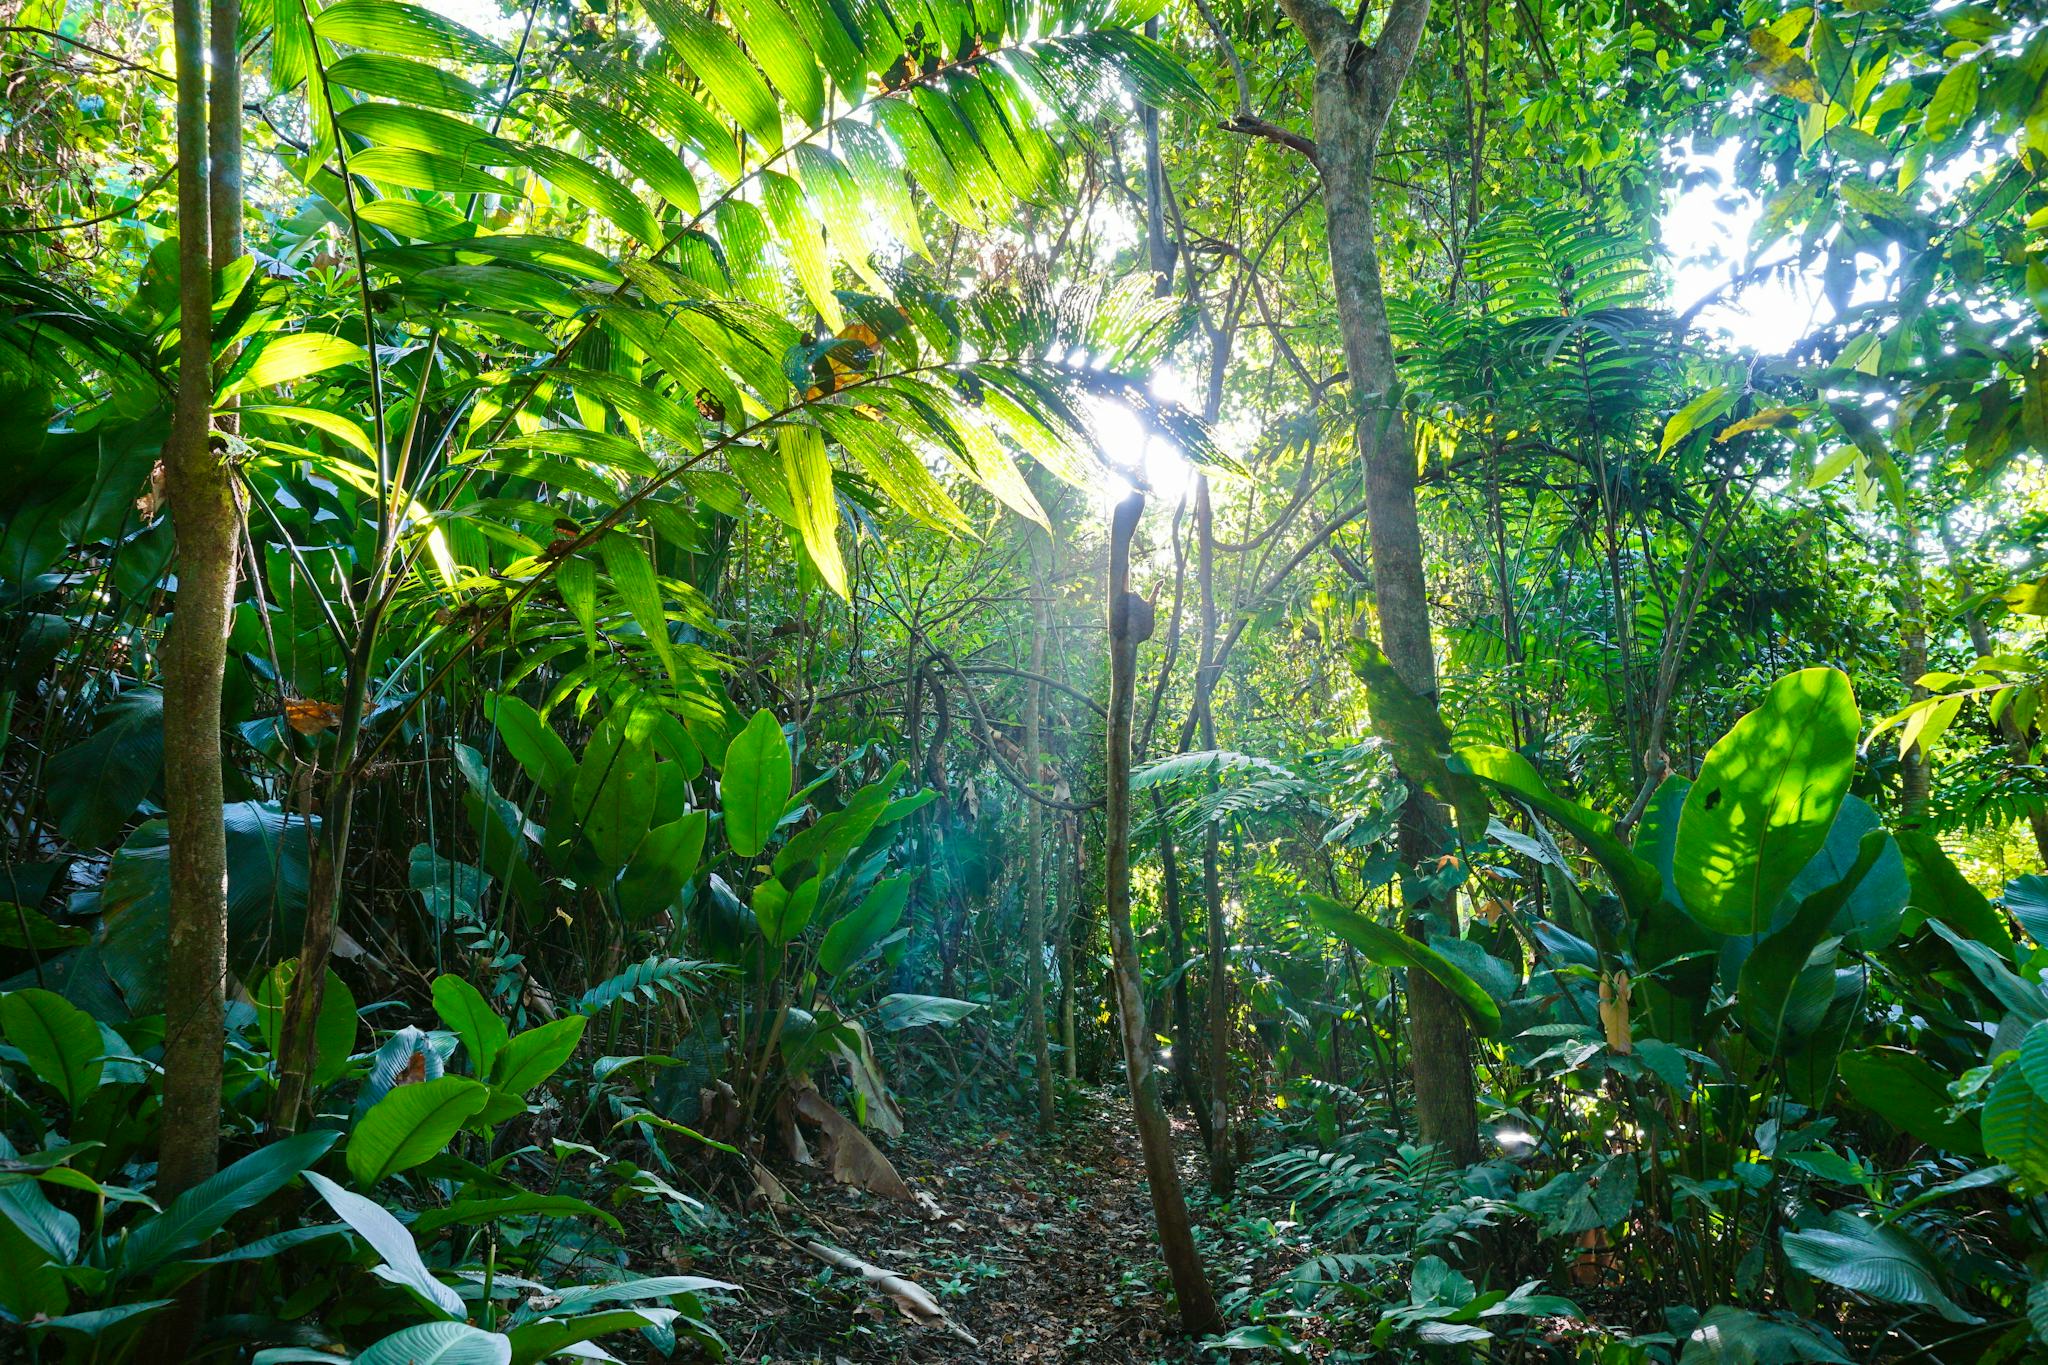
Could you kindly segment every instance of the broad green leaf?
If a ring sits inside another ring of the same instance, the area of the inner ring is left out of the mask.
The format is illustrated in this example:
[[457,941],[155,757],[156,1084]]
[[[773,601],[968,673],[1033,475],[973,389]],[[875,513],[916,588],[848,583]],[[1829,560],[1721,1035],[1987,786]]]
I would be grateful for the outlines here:
[[568,1348],[600,1336],[625,1331],[664,1328],[678,1316],[676,1310],[664,1308],[624,1308],[564,1317],[556,1315],[512,1326],[507,1334],[511,1345],[510,1365],[529,1365],[557,1355],[574,1355]]
[[1890,844],[1884,832],[1875,829],[1864,836],[1857,861],[1838,883],[1808,894],[1787,924],[1761,939],[1742,964],[1737,995],[1745,1023],[1774,1054],[1792,1051],[1793,1044],[1819,1027],[1835,997],[1835,939],[1821,945],[1841,908]]
[[1633,916],[1642,916],[1663,891],[1656,869],[1639,857],[1613,834],[1613,822],[1603,815],[1551,794],[1532,764],[1518,752],[1495,746],[1475,746],[1458,750],[1452,761],[1454,769],[1458,764],[1482,782],[1546,815],[1580,842],[1609,875],[1617,893]]
[[1923,135],[1930,139],[1944,139],[1961,129],[1976,111],[1984,71],[1977,61],[1958,61],[1945,72],[1927,104],[1922,129]]
[[412,106],[371,101],[354,104],[336,114],[336,124],[344,131],[356,134],[382,146],[413,149],[458,158],[469,164],[498,164],[482,160],[495,144],[486,128],[454,115]]
[[366,363],[367,355],[360,344],[342,337],[320,332],[274,334],[244,356],[218,397],[221,402],[235,395],[290,382],[340,366]]
[[1725,1304],[1710,1308],[1695,1329],[1687,1336],[1679,1365],[1790,1365],[1794,1362],[1832,1362],[1836,1365],[1851,1365],[1851,1359],[1816,1327],[1776,1320]]
[[[358,1030],[357,1004],[347,984],[329,968],[321,995],[321,1010],[315,1026],[317,1057],[312,1078],[317,1086],[329,1085],[350,1067]],[[252,994],[258,1031],[271,1058],[279,1057],[284,1014],[292,981],[297,977],[298,958],[286,958],[277,963]]]
[[414,1291],[422,1300],[450,1317],[460,1319],[467,1311],[462,1298],[450,1287],[440,1282],[427,1268],[409,1231],[390,1213],[374,1201],[347,1190],[317,1172],[306,1173],[307,1182],[372,1250],[380,1256],[393,1281]]
[[350,1172],[362,1187],[371,1188],[383,1179],[426,1162],[446,1150],[466,1121],[483,1109],[489,1098],[488,1090],[481,1082],[465,1077],[445,1075],[434,1080],[395,1086],[366,1111],[351,1133],[346,1155]]
[[663,199],[684,213],[695,216],[702,206],[698,188],[686,165],[669,146],[631,117],[612,110],[584,96],[557,96],[552,100],[593,144],[608,152]]
[[355,1365],[511,1365],[513,1356],[511,1340],[504,1334],[489,1332],[460,1322],[431,1322],[408,1327],[383,1338],[355,1358]]
[[424,1233],[455,1225],[478,1225],[507,1217],[540,1214],[550,1217],[580,1217],[602,1222],[616,1231],[622,1230],[618,1219],[606,1211],[576,1197],[559,1194],[519,1193],[491,1198],[459,1199],[448,1206],[426,1210],[413,1220],[412,1228],[415,1233]]
[[912,883],[910,875],[899,875],[877,883],[857,906],[836,920],[826,932],[819,953],[819,970],[829,976],[838,976],[865,959],[880,942],[894,932],[906,909]]
[[1981,1138],[1969,1124],[1944,1117],[1952,1104],[1946,1077],[1917,1054],[1902,1048],[1875,1047],[1843,1053],[1839,1062],[1840,1076],[1854,1100],[1903,1132],[1943,1151],[1975,1156],[1983,1152]]
[[32,1330],[69,1332],[96,1339],[109,1329],[158,1312],[176,1302],[170,1298],[129,1302],[111,1307],[43,1318],[30,1324]]
[[510,64],[513,54],[464,26],[421,7],[393,0],[339,0],[315,12],[314,31],[320,37],[335,43],[404,56],[486,64]]
[[1939,920],[1929,919],[1926,925],[1951,947],[1991,1001],[2028,1023],[2038,1023],[2048,1019],[2048,996],[2037,978],[2030,980],[2013,973],[2003,956],[1981,942],[1960,935]]
[[786,738],[771,712],[765,709],[758,711],[746,727],[729,744],[720,773],[720,790],[727,842],[738,857],[752,859],[764,849],[790,797],[793,763]]
[[2001,899],[2007,914],[2016,920],[2037,945],[2048,946],[2048,876],[2033,874],[2016,878],[2006,884]]
[[645,837],[660,790],[656,757],[648,737],[650,723],[633,703],[616,705],[596,730],[576,769],[571,789],[572,817],[606,867],[622,867]]
[[1488,1037],[1498,1033],[1502,1024],[1498,1005],[1477,982],[1431,947],[1403,933],[1381,925],[1329,898],[1312,895],[1304,896],[1312,923],[1346,941],[1378,965],[1421,971],[1442,985],[1463,1007],[1476,1031]]
[[672,909],[686,882],[698,869],[708,826],[708,812],[691,811],[676,820],[650,829],[626,865],[616,889],[621,911],[630,919],[643,920]]
[[41,911],[10,902],[0,902],[0,947],[44,951],[78,946],[88,941],[90,934],[85,925],[59,923]]
[[640,199],[614,176],[587,161],[553,148],[531,143],[518,143],[501,146],[501,154],[537,173],[553,187],[585,207],[599,213],[649,247],[660,245],[663,235],[655,217]]
[[475,85],[438,67],[399,57],[369,53],[353,53],[326,65],[327,82],[363,93],[447,110],[471,111],[488,105],[488,97]]
[[138,1272],[158,1266],[215,1236],[235,1214],[262,1202],[304,1172],[311,1181],[319,1178],[308,1169],[332,1147],[340,1134],[330,1130],[302,1134],[273,1142],[242,1158],[173,1199],[162,1213],[135,1226],[121,1245],[120,1262],[128,1272]]
[[614,589],[647,639],[672,682],[682,682],[681,667],[669,634],[669,624],[664,595],[649,551],[637,536],[614,530],[600,541],[600,552]]
[[104,1045],[99,1028],[92,1017],[52,991],[28,987],[0,996],[0,1036],[22,1053],[35,1077],[60,1095],[75,1116],[99,1085],[103,1064]]
[[978,1003],[944,997],[910,994],[888,994],[878,1002],[875,1023],[884,1031],[895,1031],[928,1025],[949,1025],[955,1023],[981,1007]]
[[776,152],[783,147],[781,111],[771,90],[726,31],[694,11],[685,0],[651,0],[646,9],[668,43],[716,102],[758,142],[764,152]]
[[756,920],[770,948],[779,950],[796,939],[808,926],[814,914],[822,886],[821,877],[811,876],[792,888],[773,878],[763,882],[755,888],[751,904]]
[[1802,1231],[1785,1233],[1780,1242],[1787,1263],[1823,1281],[1885,1303],[1930,1307],[1952,1322],[1971,1323],[1982,1321],[1955,1304],[1945,1290],[1938,1264],[1923,1246],[1901,1227],[1878,1227],[1844,1211],[1830,1215],[1821,1225]]
[[822,225],[813,213],[801,188],[794,179],[774,171],[764,171],[760,178],[762,206],[774,226],[790,266],[804,292],[829,332],[837,333],[845,328],[844,316],[833,288],[831,264],[825,245]]
[[553,1020],[513,1036],[498,1052],[491,1079],[494,1087],[508,1094],[523,1097],[557,1072],[573,1055],[589,1022],[586,1016],[571,1015]]
[[432,1003],[440,1020],[462,1040],[473,1073],[480,1078],[490,1076],[497,1054],[510,1037],[506,1024],[481,993],[470,982],[456,975],[445,973],[436,977],[431,986]]
[[567,746],[538,712],[521,698],[507,694],[494,694],[486,699],[486,709],[507,749],[525,772],[544,792],[559,791],[574,775],[577,766]]
[[1824,844],[1853,773],[1860,720],[1848,678],[1834,669],[1814,668],[1790,674],[1775,683],[1762,704],[1743,718],[1709,750],[1679,818],[1672,872],[1686,909],[1703,926],[1727,934],[1755,934],[1767,928],[1783,893],[1801,869]]
[[80,849],[103,848],[115,841],[157,784],[163,773],[163,697],[155,688],[135,687],[100,708],[92,735],[49,758],[45,772],[45,800],[59,833]]
[[730,1282],[692,1275],[675,1275],[642,1278],[568,1288],[561,1291],[551,1311],[561,1314],[579,1313],[608,1304],[642,1302],[652,1299],[669,1299],[682,1294],[695,1294],[709,1291],[734,1292],[739,1287]]
[[796,526],[805,548],[828,587],[843,599],[849,598],[850,584],[836,538],[839,517],[830,464],[826,455],[823,434],[813,426],[785,425],[776,432],[782,467],[796,517]]
[[2014,946],[2009,927],[1992,903],[1966,879],[1932,833],[1924,829],[1905,829],[1895,835],[1904,857],[1909,881],[1911,911],[1909,925],[1923,919],[1937,919],[1956,928],[1964,937],[1983,944],[2007,960],[2013,960]]
[[729,0],[723,8],[750,56],[806,126],[817,126],[824,118],[824,76],[799,31],[774,0]]
[[390,187],[453,193],[491,194],[517,196],[518,190],[507,180],[452,156],[407,147],[377,146],[361,150],[351,157],[350,170]]

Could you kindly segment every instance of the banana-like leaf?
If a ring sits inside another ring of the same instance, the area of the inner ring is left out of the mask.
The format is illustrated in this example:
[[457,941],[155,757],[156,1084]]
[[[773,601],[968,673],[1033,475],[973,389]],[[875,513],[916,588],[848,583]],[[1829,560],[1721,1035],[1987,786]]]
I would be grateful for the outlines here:
[[358,1184],[369,1189],[387,1177],[419,1165],[443,1153],[466,1122],[486,1106],[490,1090],[480,1082],[466,1077],[445,1075],[436,1079],[394,1087],[364,1114],[351,1133],[347,1153],[348,1168]]
[[1766,929],[1787,886],[1824,844],[1845,795],[1855,761],[1860,718],[1848,678],[1835,669],[1811,668],[1788,675],[1773,685],[1762,704],[1746,715],[1709,750],[1679,817],[1672,872],[1686,909],[1705,927],[1726,934],[1756,934]]
[[1377,924],[1360,913],[1324,896],[1304,896],[1312,923],[1351,944],[1370,961],[1382,966],[1399,967],[1424,973],[1446,989],[1464,1009],[1475,1030],[1484,1036],[1495,1036],[1502,1026],[1498,1004],[1474,979],[1428,945],[1394,929]]
[[1883,1303],[1930,1307],[1952,1322],[1974,1323],[1982,1320],[1957,1305],[1946,1291],[1938,1263],[1921,1244],[1902,1228],[1877,1226],[1846,1212],[1837,1212],[1814,1228],[1783,1234],[1780,1245],[1788,1264],[1819,1279]]

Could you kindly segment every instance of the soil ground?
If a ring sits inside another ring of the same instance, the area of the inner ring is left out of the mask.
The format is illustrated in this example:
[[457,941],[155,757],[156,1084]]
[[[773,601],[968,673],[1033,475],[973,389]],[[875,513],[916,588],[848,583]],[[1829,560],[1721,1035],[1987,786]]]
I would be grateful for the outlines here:
[[[909,1323],[886,1295],[771,1236],[743,1237],[750,1251],[710,1272],[736,1280],[746,1289],[745,1310],[727,1337],[736,1360],[791,1365],[797,1362],[1010,1362],[1120,1365],[1193,1359],[1165,1295],[1138,1143],[1128,1112],[1107,1093],[1086,1093],[1054,1142],[1038,1142],[1028,1121],[990,1124],[953,1109],[910,1114],[906,1135],[888,1148],[888,1156],[913,1189],[931,1195],[945,1217],[835,1184],[818,1173],[808,1180],[782,1169],[795,1205],[776,1219],[791,1242],[823,1241],[914,1282],[931,1295],[974,1344],[942,1327]],[[1190,1133],[1179,1134],[1184,1183],[1200,1180]]]

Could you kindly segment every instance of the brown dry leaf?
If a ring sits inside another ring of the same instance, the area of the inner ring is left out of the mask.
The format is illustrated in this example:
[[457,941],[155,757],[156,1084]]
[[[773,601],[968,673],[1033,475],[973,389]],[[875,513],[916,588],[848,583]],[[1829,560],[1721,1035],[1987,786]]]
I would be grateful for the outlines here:
[[979,1346],[979,1341],[950,1318],[927,1291],[908,1279],[883,1269],[838,1248],[817,1242],[802,1243],[805,1250],[837,1269],[859,1275],[864,1281],[889,1297],[907,1319],[922,1325],[942,1327],[969,1345]]
[[422,1051],[415,1051],[409,1055],[406,1062],[393,1081],[393,1088],[400,1086],[423,1083],[426,1079],[426,1053]]
[[1616,1053],[1627,1054],[1633,1050],[1630,1010],[1631,985],[1627,972],[1618,970],[1602,977],[1599,987],[1599,1013],[1608,1046]]
[[787,1209],[790,1205],[790,1199],[786,1188],[776,1176],[759,1162],[751,1162],[751,1172],[756,1194],[760,1203],[777,1210]]
[[338,705],[328,702],[288,698],[284,702],[284,716],[289,726],[299,734],[310,736],[334,727],[340,722],[341,712]]
[[859,1024],[849,1021],[843,1026],[854,1035],[855,1044],[850,1046],[842,1042],[836,1045],[837,1055],[847,1067],[852,1085],[863,1100],[866,1126],[877,1131],[890,1141],[901,1138],[905,1131],[903,1112],[890,1092],[881,1074],[866,1032]]
[[855,1125],[820,1095],[807,1081],[790,1091],[798,1118],[821,1129],[821,1151],[835,1180],[893,1199],[911,1202],[916,1197],[891,1163]]

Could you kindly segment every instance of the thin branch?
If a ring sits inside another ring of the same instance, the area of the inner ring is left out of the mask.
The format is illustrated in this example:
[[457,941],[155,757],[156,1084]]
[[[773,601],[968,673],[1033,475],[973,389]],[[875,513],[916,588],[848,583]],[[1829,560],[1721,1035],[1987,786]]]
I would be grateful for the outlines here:
[[38,35],[73,47],[126,69],[142,73],[167,84],[175,84],[174,77],[160,69],[128,58],[52,29],[28,25],[0,25],[0,33],[18,33]]
[[132,198],[102,214],[89,218],[54,224],[0,228],[0,236],[31,235],[70,231],[92,226],[129,214],[139,207],[147,197],[176,173],[178,167],[175,161],[136,192]]

